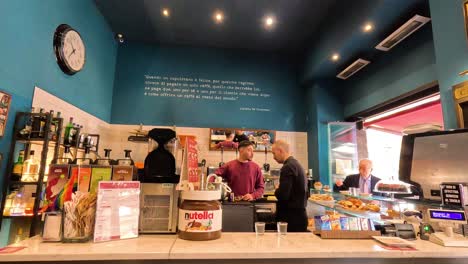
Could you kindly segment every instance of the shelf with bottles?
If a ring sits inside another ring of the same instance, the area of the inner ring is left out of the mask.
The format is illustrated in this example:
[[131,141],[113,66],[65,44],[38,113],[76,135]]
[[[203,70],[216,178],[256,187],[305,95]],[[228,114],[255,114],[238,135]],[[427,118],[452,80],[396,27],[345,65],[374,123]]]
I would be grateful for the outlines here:
[[26,142],[35,141],[57,141],[60,139],[60,135],[58,132],[62,125],[63,121],[61,117],[61,113],[57,111],[57,115],[55,115],[53,110],[47,113],[46,113],[42,107],[39,112],[35,112],[34,106],[30,112],[21,112],[17,113],[17,125],[22,126],[14,135],[16,141],[22,141]]
[[[0,223],[4,216],[14,219],[26,218],[31,217],[31,231],[30,236],[33,236],[40,226],[40,222],[34,216],[38,216],[41,201],[40,197],[44,186],[43,182],[47,181],[47,169],[50,160],[57,158],[60,145],[55,142],[61,142],[62,126],[63,121],[58,112],[58,116],[54,116],[54,110],[46,114],[43,109],[36,113],[34,109],[30,112],[16,112],[13,130],[13,139],[11,142],[8,163],[5,177],[4,178],[0,212]],[[52,145],[52,151],[49,150]]]
[[[37,185],[38,183],[37,181],[33,182],[16,181],[10,181],[10,186],[25,185]],[[47,183],[45,182],[47,181],[43,181],[43,184]]]
[[19,185],[21,186],[12,187],[9,191],[8,189],[8,194],[5,198],[4,207],[2,212],[3,216],[34,216],[34,206],[36,198],[36,186],[32,185]]

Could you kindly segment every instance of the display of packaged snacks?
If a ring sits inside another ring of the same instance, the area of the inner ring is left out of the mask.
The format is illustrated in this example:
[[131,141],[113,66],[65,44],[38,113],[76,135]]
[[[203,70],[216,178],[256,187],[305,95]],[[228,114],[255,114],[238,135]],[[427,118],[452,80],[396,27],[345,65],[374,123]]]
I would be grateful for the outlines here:
[[363,218],[359,218],[359,222],[361,227],[361,230],[366,231],[370,230],[369,219]]
[[316,216],[314,217],[315,223],[315,229],[318,230],[331,230],[331,223],[330,218],[328,215],[325,215],[321,216]]
[[329,215],[323,215],[319,216],[314,217],[315,230],[318,231],[374,231],[375,229],[373,222],[369,218],[351,217],[342,216],[340,217],[332,217]]
[[349,221],[348,217],[340,217],[340,222],[341,230],[350,230]]
[[341,226],[340,219],[333,219],[335,220],[331,220],[331,230],[341,230]]
[[349,226],[349,230],[353,231],[357,231],[361,229],[360,228],[359,218],[354,217],[350,217],[348,218]]

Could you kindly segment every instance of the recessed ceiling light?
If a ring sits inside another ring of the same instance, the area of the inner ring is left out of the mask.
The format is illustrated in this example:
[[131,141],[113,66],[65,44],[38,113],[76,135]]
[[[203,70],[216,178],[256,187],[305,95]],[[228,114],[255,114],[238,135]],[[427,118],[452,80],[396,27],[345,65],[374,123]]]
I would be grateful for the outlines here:
[[272,28],[274,26],[275,22],[276,22],[274,17],[272,16],[268,16],[266,17],[264,22],[266,27],[268,28]]
[[331,58],[333,62],[334,61],[338,61],[340,58],[339,54],[335,53],[334,53]]
[[166,8],[163,8],[162,11],[162,15],[165,17],[170,17],[170,10]]
[[217,24],[218,22],[218,24],[223,22],[224,18],[224,14],[220,11],[216,11],[214,15],[214,19]]
[[373,29],[373,25],[370,23],[366,23],[363,27],[363,31],[366,32],[371,32]]

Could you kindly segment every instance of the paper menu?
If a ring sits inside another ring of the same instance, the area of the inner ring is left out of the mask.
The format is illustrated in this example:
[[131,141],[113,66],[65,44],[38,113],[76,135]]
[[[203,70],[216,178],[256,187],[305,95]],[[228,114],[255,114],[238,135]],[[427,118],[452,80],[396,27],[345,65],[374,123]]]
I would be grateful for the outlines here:
[[140,182],[136,181],[100,181],[98,187],[98,193],[94,237],[94,242],[98,242],[138,237],[138,231],[140,204]]

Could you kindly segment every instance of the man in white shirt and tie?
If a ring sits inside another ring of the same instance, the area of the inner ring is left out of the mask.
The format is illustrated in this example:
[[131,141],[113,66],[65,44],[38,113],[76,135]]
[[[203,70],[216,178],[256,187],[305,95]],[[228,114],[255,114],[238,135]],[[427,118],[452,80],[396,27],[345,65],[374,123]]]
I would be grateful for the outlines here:
[[359,163],[359,174],[351,175],[347,176],[344,181],[338,180],[334,186],[334,191],[348,190],[350,187],[359,188],[361,193],[373,193],[374,188],[377,182],[380,181],[380,178],[376,177],[371,174],[373,166],[372,161],[368,159],[362,159]]

